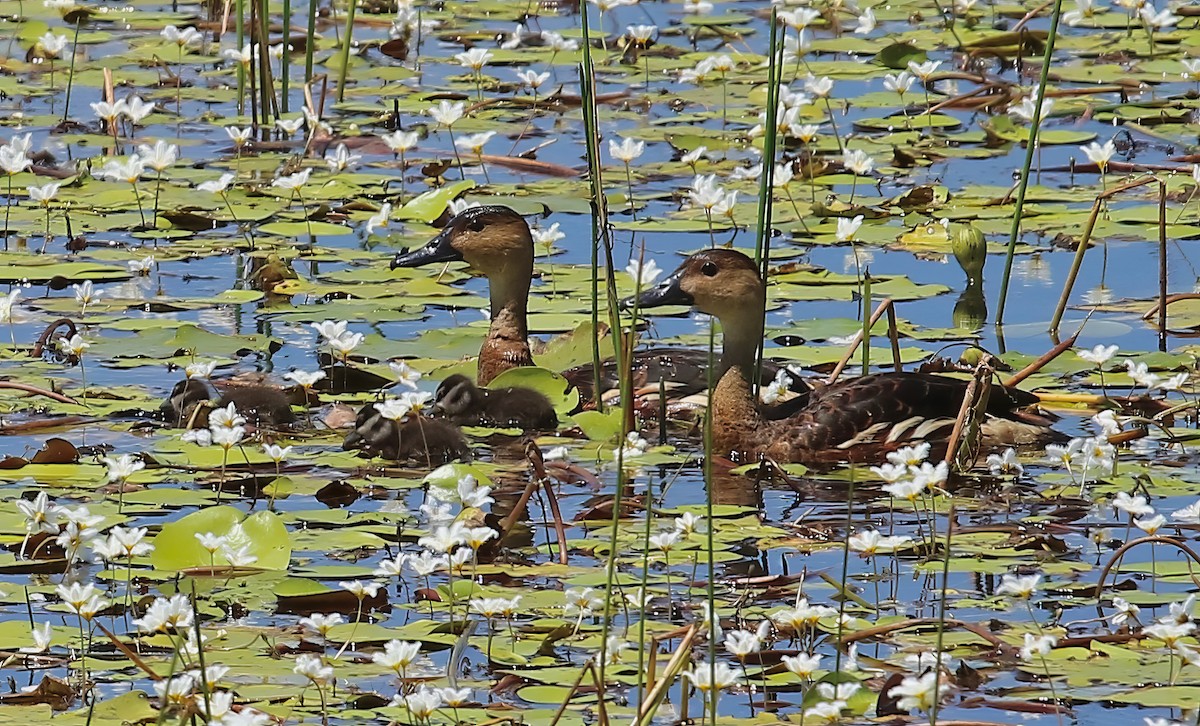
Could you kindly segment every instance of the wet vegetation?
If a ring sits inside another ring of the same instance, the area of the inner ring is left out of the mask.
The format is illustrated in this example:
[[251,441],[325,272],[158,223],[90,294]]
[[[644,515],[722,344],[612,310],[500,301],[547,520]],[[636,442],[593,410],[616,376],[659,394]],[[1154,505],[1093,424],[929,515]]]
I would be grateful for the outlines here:
[[0,482],[0,644],[10,688],[0,695],[0,718],[27,723],[389,724],[1006,723],[1035,714],[1053,723],[1196,723],[1200,653],[1196,625],[1200,475],[1196,457],[1197,281],[1200,9],[1151,3],[815,0],[811,3],[603,0],[594,3],[394,0],[180,4],[0,1],[4,250],[0,254]]

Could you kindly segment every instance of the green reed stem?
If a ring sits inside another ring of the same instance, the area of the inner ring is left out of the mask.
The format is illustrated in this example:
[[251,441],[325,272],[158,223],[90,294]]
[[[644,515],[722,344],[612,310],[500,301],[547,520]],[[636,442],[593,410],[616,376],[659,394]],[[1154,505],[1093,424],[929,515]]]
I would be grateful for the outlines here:
[[281,112],[285,114],[289,111],[290,51],[290,29],[292,12],[291,0],[283,0],[282,15],[283,33],[282,37],[283,51],[281,57]]
[[346,24],[339,56],[340,67],[338,74],[337,100],[340,104],[343,100],[350,56],[353,26],[356,14],[357,4],[356,0],[349,0]]
[[83,21],[83,13],[79,13],[75,23],[73,44],[68,73],[68,79],[65,97],[63,117],[61,121],[65,124],[69,116],[71,93],[73,85],[73,78],[77,53],[78,41],[81,25]]
[[315,42],[317,9],[318,4],[317,0],[309,0],[308,11],[308,19],[306,37],[305,60],[305,86],[309,85],[312,81],[313,69],[313,55]]
[[[245,26],[244,17],[245,11],[244,0],[236,0],[235,28],[236,32],[236,45],[239,50],[245,46]],[[237,108],[239,117],[244,113],[245,101],[244,96],[246,79],[245,64],[237,63]],[[250,51],[253,53],[253,46]]]
[[[715,377],[716,366],[715,345],[715,323],[710,317],[707,362],[706,361],[707,393],[706,409],[704,421],[704,453],[703,474],[705,483],[706,529],[706,546],[708,557],[708,572],[705,596],[708,604],[708,615],[710,622],[710,631],[707,638],[707,649],[706,662],[710,672],[715,671],[716,651],[716,643],[713,634],[717,620],[715,608],[715,591],[714,522],[713,497],[715,485],[713,474],[713,394],[717,381]],[[708,692],[708,701],[706,709],[711,726],[716,726],[719,689],[713,688]]]
[[[777,7],[773,5],[770,22],[770,57],[768,69],[768,89],[766,113],[768,121],[765,125],[765,132],[763,152],[763,172],[760,177],[755,249],[755,260],[760,269],[763,280],[767,279],[770,257],[770,240],[773,211],[774,168],[776,155],[778,126],[776,121],[779,103],[779,78],[782,61],[782,46],[778,37]],[[756,398],[761,378],[764,339],[760,339],[757,346],[751,385]]]
[[862,319],[863,323],[862,334],[862,375],[869,374],[870,354],[872,307],[871,280],[868,267],[862,278]]
[[[613,244],[609,227],[599,148],[598,113],[596,104],[594,67],[590,44],[586,40],[589,36],[588,13],[581,13],[583,38],[583,59],[580,76],[581,82],[582,111],[585,128],[585,140],[591,187],[594,235],[593,250],[593,305],[594,327],[598,329],[598,245],[603,245],[606,266],[605,279],[609,323],[613,341],[616,369],[620,374],[620,385],[622,402],[629,397],[629,383],[624,360],[613,257]],[[599,373],[598,345],[594,350],[594,361],[597,377]],[[600,393],[598,384],[596,394]]]
[[[946,541],[942,572],[943,581],[939,596],[939,623],[936,641],[936,654],[935,671],[938,675],[935,681],[933,704],[930,711],[930,722],[932,726],[936,726],[940,702],[939,693],[943,651],[943,644],[947,606],[948,579],[951,550],[952,523],[954,519],[954,504],[952,500],[949,505],[947,516]],[[931,545],[936,542],[931,537]]]
[[1046,43],[1029,132],[1026,145],[1026,152],[1017,189],[1017,194],[1002,280],[996,320],[996,325],[1001,326],[1003,322],[1017,239],[1020,233],[1023,209],[1029,180],[1029,175],[1037,146],[1036,142],[1042,118],[1042,110],[1061,12],[1062,0],[1054,0],[1054,4]]

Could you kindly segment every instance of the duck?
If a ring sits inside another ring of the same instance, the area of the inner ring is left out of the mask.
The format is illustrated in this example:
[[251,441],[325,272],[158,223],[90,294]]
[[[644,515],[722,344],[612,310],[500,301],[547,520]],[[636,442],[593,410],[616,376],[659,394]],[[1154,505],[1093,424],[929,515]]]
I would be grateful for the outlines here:
[[394,461],[417,460],[431,465],[435,462],[442,463],[455,460],[469,461],[471,457],[470,447],[458,427],[447,421],[430,417],[407,416],[399,422],[382,416],[373,402],[367,402],[358,412],[353,430],[344,438],[342,450],[360,450],[365,456],[377,456]]
[[197,378],[188,378],[175,383],[169,396],[160,404],[159,413],[162,418],[179,427],[207,426],[208,405],[216,398],[216,406],[224,407],[232,403],[236,409],[248,422],[260,427],[275,428],[292,424],[296,420],[288,399],[283,390],[273,386],[257,384],[247,385],[230,385],[218,394],[208,381]]
[[497,428],[518,428],[526,430],[552,430],[558,427],[558,419],[554,407],[544,394],[526,387],[481,388],[465,375],[455,374],[442,381],[436,391],[431,413],[435,415],[440,414],[455,424],[462,426],[479,426]]
[[[491,316],[489,330],[479,353],[476,383],[484,387],[501,373],[512,368],[535,365],[529,345],[527,315],[529,291],[534,273],[534,241],[529,225],[521,214],[504,205],[484,205],[469,208],[451,217],[441,232],[424,246],[414,250],[400,249],[391,262],[391,270],[457,261],[463,261],[488,279]],[[658,381],[665,381],[674,398],[703,391],[707,384],[707,352],[674,348],[640,350],[635,356],[633,383],[635,389],[646,386],[657,390]],[[564,377],[579,390],[582,401],[595,398],[593,366],[586,364],[561,372]],[[601,366],[601,385],[607,389],[618,386],[616,364],[609,359]],[[776,377],[779,367],[764,360],[762,381],[767,384]],[[802,394],[808,390],[800,378],[793,378],[795,392]]]
[[533,272],[534,244],[530,229],[524,218],[511,208],[501,205],[487,205],[469,208],[452,217],[440,233],[424,246],[411,252],[405,249],[397,253],[390,265],[392,270],[461,260],[488,277],[491,321],[478,358],[477,383],[484,387],[501,373],[509,369],[534,365],[528,339],[527,306]]
[[[763,333],[766,287],[757,265],[738,250],[719,248],[701,251],[686,258],[676,271],[656,286],[642,292],[636,300],[642,309],[668,305],[687,305],[718,318],[724,333],[718,383],[712,394],[713,453],[741,463],[766,458],[781,462],[818,463],[878,461],[888,452],[921,441],[945,446],[970,382],[930,373],[904,372],[871,374],[813,389],[788,416],[774,419],[764,414],[752,395],[748,372],[753,370],[755,353]],[[1040,445],[1063,437],[1050,427],[1053,420],[1030,409],[1039,399],[1028,392],[996,385],[992,389],[982,430],[984,448]]]

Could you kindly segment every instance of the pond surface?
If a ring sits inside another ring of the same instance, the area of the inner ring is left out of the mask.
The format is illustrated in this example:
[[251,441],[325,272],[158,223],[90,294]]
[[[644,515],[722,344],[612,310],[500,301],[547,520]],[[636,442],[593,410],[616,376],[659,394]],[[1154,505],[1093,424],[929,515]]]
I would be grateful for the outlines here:
[[[661,445],[652,420],[620,455],[619,417],[570,416],[577,399],[556,400],[562,425],[553,435],[467,430],[474,461],[443,466],[360,457],[340,447],[355,412],[403,359],[429,394],[451,372],[471,375],[488,323],[488,282],[461,264],[389,271],[391,256],[435,237],[454,204],[506,204],[562,238],[538,245],[529,317],[539,364],[556,372],[591,360],[592,219],[580,82],[582,21],[578,4],[477,1],[359,6],[345,56],[347,7],[321,5],[308,39],[309,6],[265,2],[271,45],[291,22],[291,56],[270,55],[270,74],[236,56],[257,21],[205,5],[0,2],[7,57],[1,78],[7,234],[1,278],[18,292],[0,351],[4,387],[0,579],[4,673],[22,692],[0,696],[15,719],[80,723],[171,722],[212,711],[212,723],[255,723],[259,712],[285,723],[671,723],[706,713],[695,675],[721,663],[732,680],[706,714],[722,723],[864,723],[901,714],[941,721],[1123,723],[1190,717],[1200,703],[1193,619],[1195,512],[1200,483],[1194,450],[1197,301],[1184,296],[1169,305],[1164,346],[1153,314],[1159,289],[1159,183],[1166,197],[1167,291],[1191,294],[1199,282],[1200,201],[1194,176],[1200,11],[1066,2],[1045,93],[1051,99],[1033,158],[1002,325],[995,324],[1030,121],[1014,112],[1036,90],[1054,3],[824,2],[778,6],[788,121],[774,161],[795,177],[774,190],[766,355],[824,376],[861,326],[863,275],[895,302],[906,365],[978,345],[1017,370],[1079,329],[1077,345],[1027,379],[1068,437],[1098,436],[1092,414],[1112,406],[1123,429],[1147,434],[1121,443],[1106,467],[1058,467],[1040,451],[1020,451],[1021,474],[989,472],[985,459],[911,502],[889,496],[872,466],[705,471],[702,439],[679,424]],[[688,254],[716,242],[754,253],[773,8],[765,2],[669,3],[588,4],[604,188],[617,269],[642,256],[669,273]],[[214,382],[252,379],[292,387],[289,372],[329,370],[292,427],[251,430],[240,444],[202,446],[151,415],[194,363],[215,363]],[[641,343],[707,348],[714,321],[678,308],[650,316]],[[988,240],[981,295],[971,295],[950,243],[970,223]],[[1098,194],[1152,176],[1154,182],[1113,193],[1099,213],[1057,336],[1049,325]],[[473,528],[504,528],[503,541],[453,545],[459,566],[429,564],[452,519]],[[712,175],[736,200],[713,217],[687,202],[696,175]],[[343,320],[364,337],[344,361],[332,362],[315,323]],[[34,342],[61,317],[90,345],[72,358],[51,346],[34,356]],[[1146,391],[1146,375],[1184,378],[1147,394],[1172,415],[1148,422],[1120,403]],[[154,106],[145,117],[108,124],[91,105],[137,97]],[[179,147],[159,170],[118,168],[159,141]],[[942,702],[896,698],[941,671]],[[526,445],[541,450],[551,483],[523,498],[539,474]],[[428,111],[441,102],[464,105],[448,128]],[[889,359],[884,324],[873,329],[872,362]],[[1099,367],[1079,355],[1099,344],[1121,349]],[[863,554],[863,530],[903,538]],[[627,166],[609,148],[621,141],[646,144]],[[206,689],[197,678],[167,678],[202,667],[222,666]],[[850,172],[842,149],[866,153],[873,168]],[[477,72],[455,57],[473,48],[491,53]],[[1113,143],[1103,169],[1080,147]],[[401,154],[384,139],[400,131],[418,135]],[[896,75],[911,69],[926,75],[898,94]],[[1126,357],[1149,368],[1140,384],[1127,373]],[[630,273],[616,270],[618,294],[635,292]],[[862,227],[841,239],[837,223],[861,216]],[[348,368],[376,383],[347,387]],[[724,632],[710,639],[709,601]],[[292,447],[278,463],[261,444]],[[548,73],[535,90],[517,74]],[[197,534],[226,537],[207,550]]]

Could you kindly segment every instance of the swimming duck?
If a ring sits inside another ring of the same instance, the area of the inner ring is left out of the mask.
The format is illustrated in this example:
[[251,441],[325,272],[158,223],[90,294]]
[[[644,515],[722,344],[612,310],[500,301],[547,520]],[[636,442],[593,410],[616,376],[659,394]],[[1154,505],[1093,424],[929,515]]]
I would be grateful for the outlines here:
[[489,330],[479,354],[477,380],[480,385],[486,385],[499,374],[511,368],[534,365],[528,342],[527,305],[533,270],[534,245],[528,224],[517,212],[505,206],[491,205],[469,208],[451,218],[445,228],[425,246],[414,251],[400,250],[391,263],[391,269],[454,261],[464,261],[487,277],[489,282],[491,320]]
[[295,418],[286,395],[281,389],[267,385],[232,385],[221,391],[219,397],[210,382],[196,378],[189,378],[176,383],[167,399],[159,407],[160,414],[175,426],[207,426],[207,410],[199,407],[203,404],[211,404],[213,399],[218,399],[216,406],[223,407],[233,403],[238,411],[248,422],[261,427],[275,428],[293,423]]
[[552,404],[546,396],[537,391],[526,387],[480,388],[466,376],[457,373],[445,379],[437,389],[431,413],[441,413],[455,424],[466,426],[505,427],[552,430],[557,427],[558,419]]
[[[712,395],[714,452],[743,462],[763,456],[780,461],[802,462],[867,461],[882,459],[883,453],[920,439],[945,444],[966,392],[968,381],[926,373],[893,373],[868,375],[813,390],[799,410],[780,420],[769,420],[755,404],[748,378],[763,331],[766,288],[755,263],[740,251],[712,248],[689,256],[670,277],[640,295],[639,304],[644,308],[673,304],[690,305],[719,319],[724,333],[720,380]],[[1036,397],[1020,390],[994,386],[988,402],[988,417],[983,424],[984,446],[1039,444],[1056,437],[1047,419],[1020,409],[1037,401]]]
[[[391,262],[391,269],[454,261],[464,261],[488,278],[490,290],[491,324],[479,355],[477,382],[484,387],[500,373],[511,368],[534,365],[528,342],[527,307],[531,281],[534,273],[534,242],[529,226],[523,217],[511,208],[501,205],[487,205],[469,208],[451,218],[442,231],[423,247],[412,251],[401,250]],[[633,383],[635,388],[655,385],[660,379],[669,382],[672,396],[683,396],[703,390],[707,383],[707,352],[662,348],[639,351],[636,355]],[[594,380],[591,363],[565,371],[561,374],[576,387],[585,401],[593,398]],[[615,363],[609,361],[602,365],[602,386],[613,388],[618,385]],[[764,361],[763,382],[768,384],[775,376],[779,367]],[[797,378],[794,390],[801,392],[807,390]]]
[[383,417],[373,402],[368,402],[358,412],[354,429],[345,437],[342,449],[347,450],[358,449],[368,456],[379,456],[388,460],[400,461],[412,459],[430,464],[458,459],[468,461],[471,457],[470,449],[461,431],[454,425],[446,421],[428,417],[407,416],[398,424],[396,420]]

